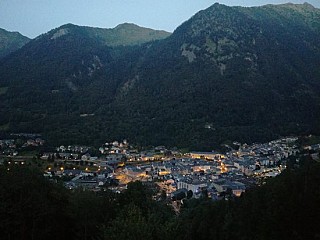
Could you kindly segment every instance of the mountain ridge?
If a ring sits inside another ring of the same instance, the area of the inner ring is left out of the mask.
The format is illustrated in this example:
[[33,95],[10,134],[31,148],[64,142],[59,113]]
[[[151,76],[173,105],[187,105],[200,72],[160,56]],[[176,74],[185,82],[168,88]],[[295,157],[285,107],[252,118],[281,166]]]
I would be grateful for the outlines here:
[[[236,140],[242,142],[265,141],[282,135],[291,134],[316,133],[320,131],[317,123],[320,118],[320,85],[319,80],[320,40],[320,10],[306,5],[287,5],[246,8],[242,7],[229,7],[219,4],[215,4],[205,10],[201,11],[182,24],[169,36],[163,39],[135,45],[106,45],[105,41],[92,36],[92,32],[86,33],[86,28],[79,28],[77,34],[65,34],[62,26],[37,39],[15,53],[4,63],[0,63],[0,88],[7,88],[6,93],[0,95],[2,116],[0,126],[6,126],[7,130],[24,131],[28,129],[46,134],[52,142],[100,142],[104,139],[118,139],[125,138],[142,145],[167,145],[207,150],[226,142]],[[94,114],[94,117],[82,118],[80,114]],[[119,27],[133,27],[129,24]],[[33,89],[28,88],[32,83]]]
[[72,31],[77,31],[82,34],[86,35],[90,38],[97,40],[106,45],[114,47],[117,46],[123,46],[140,45],[147,42],[156,40],[160,40],[170,36],[170,33],[165,31],[159,30],[154,30],[149,28],[141,27],[135,24],[129,23],[124,23],[120,24],[113,28],[103,28],[83,26],[79,26],[74,24],[68,23],[50,31],[45,35],[54,33],[53,34],[52,38],[57,38],[69,33],[72,33]]
[[18,32],[10,32],[4,29],[0,28],[0,58],[2,58],[6,56],[20,48],[30,41],[30,39],[24,36]]

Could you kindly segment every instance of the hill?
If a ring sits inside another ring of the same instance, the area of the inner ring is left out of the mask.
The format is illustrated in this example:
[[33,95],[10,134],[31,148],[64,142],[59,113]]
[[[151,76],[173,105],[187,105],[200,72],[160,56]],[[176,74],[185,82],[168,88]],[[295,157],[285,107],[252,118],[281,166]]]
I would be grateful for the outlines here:
[[53,34],[51,39],[55,39],[68,34],[76,33],[80,36],[90,38],[98,41],[108,46],[118,46],[139,45],[148,42],[156,40],[164,39],[171,35],[171,33],[165,31],[157,30],[141,27],[137,25],[130,23],[124,23],[112,28],[108,29],[104,28],[100,28],[80,26],[75,25],[71,24],[67,24],[60,27],[49,32],[48,35]]
[[137,25],[130,23],[125,23],[119,25],[112,29],[93,28],[87,27],[85,28],[91,36],[95,37],[104,41],[106,45],[111,46],[118,46],[137,45],[156,40],[165,39],[172,34],[165,31],[163,31],[150,29],[141,27]]
[[[251,8],[229,7],[219,4],[215,4],[208,9],[201,11],[176,29],[173,34],[164,39],[135,45],[135,35],[131,35],[133,43],[128,43],[120,33],[118,39],[113,39],[113,33],[71,25],[65,25],[35,39],[0,64],[1,109],[0,128],[5,131],[31,131],[44,133],[53,143],[94,143],[99,144],[107,140],[126,138],[141,145],[160,144],[206,150],[234,140],[242,142],[263,141],[282,135],[308,133],[319,133],[320,107],[319,63],[320,59],[320,10],[308,4],[295,4],[269,5]],[[134,25],[124,24],[114,29],[115,32],[130,32],[126,28],[136,29]]]
[[23,46],[28,42],[31,40],[17,32],[10,32],[0,28],[0,58],[2,58],[10,53],[15,51]]

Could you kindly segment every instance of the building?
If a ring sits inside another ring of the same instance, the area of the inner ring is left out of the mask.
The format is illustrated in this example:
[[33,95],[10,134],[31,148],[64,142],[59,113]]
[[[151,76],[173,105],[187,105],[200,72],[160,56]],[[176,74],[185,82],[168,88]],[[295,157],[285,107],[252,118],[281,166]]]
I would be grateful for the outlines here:
[[209,159],[211,160],[224,158],[224,155],[219,153],[211,152],[190,152],[190,156],[191,158],[200,159]]
[[194,193],[200,192],[202,189],[207,187],[207,182],[204,182],[197,179],[193,180],[194,179],[190,179],[184,178],[186,179],[183,179],[177,183],[177,189],[181,189],[184,188],[188,190],[188,191],[190,190]]

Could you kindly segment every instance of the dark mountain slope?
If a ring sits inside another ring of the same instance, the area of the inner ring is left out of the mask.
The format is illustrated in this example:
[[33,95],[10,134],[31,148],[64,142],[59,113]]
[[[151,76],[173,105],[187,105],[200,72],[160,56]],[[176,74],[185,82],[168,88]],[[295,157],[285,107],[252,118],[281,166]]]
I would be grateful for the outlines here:
[[105,45],[105,41],[88,34],[88,28],[68,24],[40,36],[15,53],[5,59],[2,63],[0,69],[0,88],[2,92],[0,96],[1,115],[0,122],[3,130],[11,129],[17,131],[53,132],[60,135],[59,129],[73,140],[77,141],[73,134],[83,127],[85,120],[79,119],[81,114],[94,113],[100,105],[107,105],[113,99],[118,86],[124,76],[130,76],[131,69],[129,65],[136,57],[136,46],[125,47],[121,46],[114,48]]
[[253,8],[229,7],[215,3],[212,7],[200,12],[183,24],[170,36],[164,40],[132,46],[106,46],[106,39],[88,32],[86,28],[69,25],[63,26],[31,42],[0,65],[0,85],[5,93],[1,95],[1,126],[8,131],[25,131],[30,130],[44,132],[52,140],[59,142],[89,142],[93,140],[100,142],[106,139],[125,138],[143,144],[164,144],[209,149],[221,143],[236,140],[244,142],[263,141],[280,135],[315,132],[319,131],[318,122],[320,118],[319,98],[320,60],[320,10],[307,4],[299,5],[288,4],[275,6],[271,5]]
[[23,46],[28,42],[31,40],[17,32],[10,32],[3,29],[0,29],[0,58],[2,58],[10,53],[15,51]]
[[[162,129],[162,131],[148,132],[160,138],[164,136],[164,142],[173,140],[189,141],[190,145],[203,145],[235,139],[250,141],[260,140],[281,134],[299,133],[316,129],[319,116],[319,68],[320,56],[319,47],[320,27],[316,24],[320,11],[307,5],[293,5],[269,6],[257,8],[232,8],[216,4],[208,9],[199,13],[182,25],[167,39],[150,49],[146,55],[139,76],[140,81],[121,103],[124,111],[129,111],[123,118],[138,119],[141,114],[149,117],[150,129]],[[140,95],[144,95],[144,101],[134,103]],[[311,12],[315,17],[309,19]]]

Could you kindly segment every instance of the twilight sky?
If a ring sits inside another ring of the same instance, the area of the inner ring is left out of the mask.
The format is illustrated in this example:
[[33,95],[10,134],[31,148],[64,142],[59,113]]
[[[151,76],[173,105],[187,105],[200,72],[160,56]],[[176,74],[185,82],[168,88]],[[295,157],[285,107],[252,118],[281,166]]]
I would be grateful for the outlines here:
[[[289,1],[293,3],[304,3],[306,0],[208,0],[161,0],[157,1],[145,0],[0,0],[0,27],[10,31],[17,31],[28,37],[33,38],[52,29],[67,23],[96,27],[108,28],[112,28],[121,23],[127,22],[136,24],[145,27],[164,30],[172,32],[177,27],[192,16],[197,12],[208,7],[217,2],[230,6],[255,6],[269,4],[285,3]],[[308,0],[307,1],[315,7],[320,8],[320,0]]]

